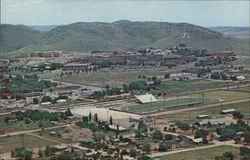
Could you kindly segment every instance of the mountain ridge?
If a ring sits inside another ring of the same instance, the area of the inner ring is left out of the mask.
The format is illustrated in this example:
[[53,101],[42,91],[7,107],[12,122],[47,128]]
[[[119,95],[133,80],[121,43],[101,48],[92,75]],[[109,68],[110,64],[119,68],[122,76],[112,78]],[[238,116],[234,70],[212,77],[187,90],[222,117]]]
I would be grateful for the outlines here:
[[[67,25],[63,25],[46,32],[40,32],[38,31],[33,33],[34,29],[31,29],[28,34],[35,34],[35,35],[30,43],[24,45],[17,49],[12,48],[7,51],[15,54],[20,54],[24,52],[44,51],[55,50],[61,50],[67,52],[80,52],[98,50],[115,50],[138,49],[142,49],[150,47],[161,48],[167,48],[172,47],[181,43],[185,43],[189,46],[202,49],[214,50],[222,50],[233,49],[241,54],[249,53],[249,49],[246,41],[236,39],[232,37],[228,37],[221,33],[199,26],[187,23],[152,22],[134,22],[125,20],[121,20],[110,23],[102,22],[78,22]],[[1,53],[7,52],[1,49]],[[11,38],[15,41],[15,37]],[[1,42],[3,40],[1,36]]]

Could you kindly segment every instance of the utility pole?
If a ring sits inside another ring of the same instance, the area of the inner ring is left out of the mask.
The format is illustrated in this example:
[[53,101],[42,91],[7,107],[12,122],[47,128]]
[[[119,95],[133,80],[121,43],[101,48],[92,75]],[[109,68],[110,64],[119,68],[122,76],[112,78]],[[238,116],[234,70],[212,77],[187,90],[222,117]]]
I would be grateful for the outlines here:
[[155,120],[156,116],[154,116],[154,127],[156,130],[156,118]]

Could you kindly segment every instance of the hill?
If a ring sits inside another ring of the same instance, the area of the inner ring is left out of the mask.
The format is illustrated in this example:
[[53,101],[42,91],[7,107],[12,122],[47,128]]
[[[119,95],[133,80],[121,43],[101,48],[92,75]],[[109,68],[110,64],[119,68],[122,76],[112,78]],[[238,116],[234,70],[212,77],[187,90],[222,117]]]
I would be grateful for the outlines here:
[[[232,49],[240,54],[249,54],[248,42],[230,37],[226,37],[221,33],[202,27],[186,23],[149,22],[134,22],[123,20],[110,23],[105,23],[95,22],[89,23],[81,22],[68,25],[60,26],[48,32],[34,32],[36,36],[32,37],[34,42],[33,43],[29,43],[25,46],[13,52],[15,54],[25,52],[54,50],[71,51],[76,51],[80,52],[82,51],[105,50],[110,50],[139,49],[151,47],[160,48],[167,48],[172,47],[181,43],[184,43],[190,46],[202,49],[215,50],[213,51],[220,50]],[[12,35],[14,40],[16,35]]]
[[24,47],[32,43],[33,43],[41,38],[42,34],[41,32],[37,31],[34,30],[29,27],[22,25],[11,25],[4,24],[0,25],[0,53],[4,53],[14,51]]
[[39,31],[46,32],[50,31],[60,26],[61,25],[37,25],[33,26],[28,26],[35,30]]
[[221,26],[217,27],[209,27],[209,29],[219,32],[224,33],[222,34],[230,35],[230,36],[242,39],[249,39],[250,37],[250,27],[242,27],[226,26]]

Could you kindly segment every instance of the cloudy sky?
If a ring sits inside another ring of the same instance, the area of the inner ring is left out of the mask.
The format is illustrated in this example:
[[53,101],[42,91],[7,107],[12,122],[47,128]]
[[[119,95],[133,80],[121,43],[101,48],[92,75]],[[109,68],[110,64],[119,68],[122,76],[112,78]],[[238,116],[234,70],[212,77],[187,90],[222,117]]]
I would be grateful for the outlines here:
[[76,22],[111,22],[123,19],[134,21],[148,21],[185,22],[205,26],[249,26],[249,0],[241,1],[220,1],[216,0],[212,1],[195,1],[181,0],[178,1],[164,0],[92,0],[1,0],[1,23],[33,25],[47,25],[68,24]]

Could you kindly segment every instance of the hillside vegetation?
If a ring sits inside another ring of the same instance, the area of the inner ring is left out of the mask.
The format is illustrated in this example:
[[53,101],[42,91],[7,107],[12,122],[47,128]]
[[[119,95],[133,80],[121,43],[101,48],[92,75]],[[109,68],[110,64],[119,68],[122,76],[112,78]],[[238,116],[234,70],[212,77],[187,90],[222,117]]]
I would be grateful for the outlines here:
[[[212,50],[211,51],[232,49],[239,54],[249,54],[249,46],[247,41],[225,36],[221,33],[202,27],[186,23],[149,22],[132,22],[123,20],[111,23],[103,23],[95,22],[89,23],[81,22],[68,25],[60,26],[48,32],[40,32],[29,29],[30,32],[24,32],[21,30],[27,30],[27,27],[21,26],[10,26],[14,31],[10,33],[3,30],[5,36],[1,36],[1,41],[3,41],[4,47],[1,51],[1,53],[11,52],[17,55],[24,52],[56,50],[69,51],[77,51],[110,50],[138,49],[142,49],[150,47],[161,48],[168,48],[183,43],[196,48]],[[20,45],[13,45],[18,44]]]
[[34,30],[29,27],[22,25],[10,25],[2,24],[4,25],[0,25],[0,53],[4,53],[13,51],[24,47],[32,43],[33,43],[41,38],[42,34],[41,32]]
[[229,35],[237,38],[244,39],[249,39],[250,37],[250,27],[238,27],[230,26],[226,27],[220,26],[218,27],[210,27],[209,29],[219,32],[226,34],[224,35]]

